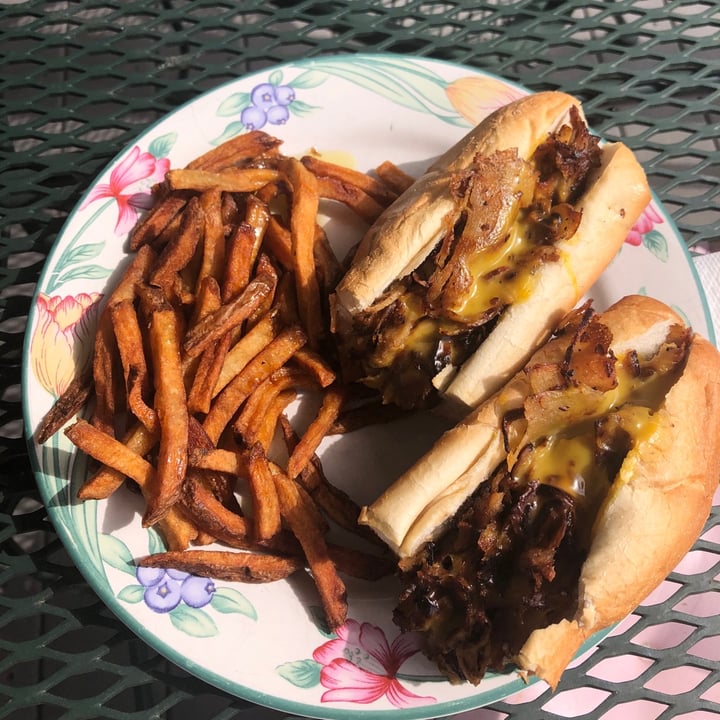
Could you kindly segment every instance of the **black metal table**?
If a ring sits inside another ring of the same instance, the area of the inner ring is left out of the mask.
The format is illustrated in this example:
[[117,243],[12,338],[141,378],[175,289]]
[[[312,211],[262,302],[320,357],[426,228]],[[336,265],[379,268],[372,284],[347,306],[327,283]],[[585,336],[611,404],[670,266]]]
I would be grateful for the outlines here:
[[[23,438],[20,378],[23,336],[35,282],[65,218],[98,172],[145,127],[186,101],[226,80],[287,60],[327,53],[392,52],[450,60],[495,73],[535,90],[559,87],[582,98],[591,125],[606,138],[622,138],[642,160],[654,188],[693,253],[720,250],[720,9],[717,2],[644,0],[611,2],[500,0],[480,2],[399,0],[343,2],[332,0],[247,0],[243,2],[94,0],[58,2],[12,0],[0,3],[0,108],[0,471],[3,475],[0,502],[0,718],[281,718],[281,713],[261,708],[218,691],[168,662],[126,629],[92,593],[58,541],[40,503]],[[703,569],[671,575],[666,596],[642,608],[589,658],[566,673],[561,691],[585,693],[561,702],[539,684],[527,694],[466,715],[473,720],[552,717],[679,717],[696,710],[695,719],[720,714],[720,601],[716,561]],[[720,557],[720,515],[717,504],[695,551]],[[673,647],[638,640],[668,622],[681,628]],[[716,593],[718,612],[694,614],[691,598]],[[630,654],[636,659],[637,677],[615,676],[611,668]]]

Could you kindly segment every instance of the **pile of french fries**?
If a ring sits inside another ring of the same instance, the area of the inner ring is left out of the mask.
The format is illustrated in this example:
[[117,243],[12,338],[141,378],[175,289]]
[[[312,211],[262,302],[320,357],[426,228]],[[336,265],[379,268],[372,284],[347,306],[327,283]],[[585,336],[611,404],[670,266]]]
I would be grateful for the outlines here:
[[[342,384],[335,363],[329,324],[328,299],[341,274],[341,266],[318,219],[321,203],[341,202],[370,224],[413,180],[388,161],[369,175],[310,156],[299,159],[279,153],[280,141],[258,130],[239,136],[193,160],[185,169],[172,169],[154,190],[157,201],[129,235],[131,259],[100,313],[91,363],[44,418],[35,436],[42,443],[62,427],[74,445],[98,463],[77,492],[80,499],[105,499],[129,480],[138,486],[146,502],[142,525],[159,529],[168,551],[140,559],[140,565],[175,568],[218,579],[248,582],[270,582],[307,569],[314,580],[330,629],[344,624],[348,603],[342,573],[373,580],[393,570],[382,548],[363,550],[331,542],[327,536],[332,523],[377,542],[357,524],[357,503],[327,480],[316,452],[325,435],[351,428],[352,419],[343,427],[343,415],[353,396],[353,389]],[[288,418],[288,407],[299,397],[312,398],[317,412],[300,434]],[[87,418],[67,423],[83,411]]]

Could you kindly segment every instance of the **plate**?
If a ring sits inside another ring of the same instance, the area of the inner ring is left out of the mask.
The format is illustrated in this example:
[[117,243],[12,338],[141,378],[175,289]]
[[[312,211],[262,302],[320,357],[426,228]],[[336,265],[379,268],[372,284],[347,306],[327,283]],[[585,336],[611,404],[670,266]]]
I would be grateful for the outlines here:
[[[86,474],[86,461],[60,433],[42,447],[27,437],[40,489],[53,523],[77,566],[108,607],[138,636],[187,671],[232,694],[285,712],[324,718],[386,717],[419,719],[457,713],[497,701],[526,686],[514,673],[490,675],[478,686],[449,684],[421,655],[411,639],[400,636],[392,621],[395,580],[371,583],[349,581],[349,622],[334,636],[324,632],[314,588],[307,576],[267,585],[190,582],[174,571],[150,577],[136,571],[134,559],[163,548],[156,533],[141,529],[139,498],[129,491],[119,491],[107,501],[78,503],[73,496]],[[127,233],[149,200],[148,189],[171,167],[177,167],[251,126],[280,137],[286,154],[302,154],[313,148],[328,157],[367,171],[388,158],[414,175],[493,109],[526,93],[522,87],[467,67],[432,60],[388,55],[355,55],[293,62],[238,79],[200,96],[151,127],[112,161],[89,189],[69,219],[47,261],[32,308],[25,348],[24,379],[25,426],[33,430],[72,376],[77,358],[89,352],[94,318],[119,266],[128,261],[124,248]],[[600,309],[627,293],[647,293],[673,305],[701,334],[712,335],[704,298],[682,239],[659,202],[653,199],[618,255],[591,293]],[[326,441],[319,450],[328,476],[361,503],[367,502],[420,455],[439,432],[437,421],[422,416]],[[363,230],[351,217],[334,214],[324,219],[328,235],[338,248],[348,248]]]

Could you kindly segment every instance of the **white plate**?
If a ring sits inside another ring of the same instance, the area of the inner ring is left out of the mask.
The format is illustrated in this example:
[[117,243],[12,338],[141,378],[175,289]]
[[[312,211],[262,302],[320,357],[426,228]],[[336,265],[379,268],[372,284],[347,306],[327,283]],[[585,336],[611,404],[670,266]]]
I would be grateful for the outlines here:
[[[141,529],[139,500],[131,492],[119,491],[109,501],[78,503],[73,497],[86,472],[86,463],[61,433],[41,448],[28,437],[40,490],[59,535],[94,590],[132,631],[187,671],[235,695],[288,712],[325,718],[384,717],[392,710],[394,719],[435,717],[467,710],[499,700],[525,686],[514,673],[488,676],[479,686],[448,684],[407,638],[401,639],[391,619],[397,589],[393,580],[380,583],[348,582],[351,620],[339,638],[324,634],[311,581],[305,577],[263,586],[216,582],[209,592],[189,581],[179,597],[182,579],[166,576],[147,591],[135,575],[134,559],[161,548],[157,534]],[[69,219],[46,264],[31,313],[25,351],[24,384],[26,428],[33,430],[74,371],[73,357],[86,352],[98,300],[112,282],[114,270],[125,261],[124,241],[150,186],[169,167],[181,167],[225,138],[244,131],[243,119],[283,139],[285,154],[302,154],[313,148],[367,171],[387,158],[415,174],[494,108],[525,93],[525,89],[470,68],[430,60],[386,55],[358,55],[294,62],[239,79],[197,98],[151,127],[105,169]],[[684,244],[667,214],[654,200],[640,227],[591,293],[600,308],[627,293],[648,293],[678,309],[701,334],[711,335],[705,302]],[[415,459],[439,431],[435,423],[419,417],[325,442],[320,451],[328,476],[363,504]],[[342,216],[328,219],[327,234],[340,247],[353,241],[362,228]],[[153,610],[163,600],[165,612]]]

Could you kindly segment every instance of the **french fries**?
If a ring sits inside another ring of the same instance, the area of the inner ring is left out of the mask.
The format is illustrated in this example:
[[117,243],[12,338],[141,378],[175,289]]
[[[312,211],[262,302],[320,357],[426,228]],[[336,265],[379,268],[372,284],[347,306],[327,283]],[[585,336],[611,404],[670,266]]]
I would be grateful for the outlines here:
[[302,558],[268,554],[238,553],[223,551],[209,551],[189,550],[184,552],[171,552],[161,553],[141,559],[140,565],[146,567],[170,567],[201,576],[231,581],[254,583],[264,583],[284,579],[303,567]]
[[278,179],[278,172],[270,169],[258,168],[240,169],[233,166],[217,172],[204,170],[188,169],[170,170],[166,175],[165,181],[170,191],[185,190],[203,191],[218,188],[223,191],[236,193],[251,192],[260,188]]
[[314,243],[316,221],[319,203],[318,183],[316,177],[303,166],[301,162],[293,158],[289,158],[284,165],[288,181],[292,190],[292,211],[290,217],[291,244],[299,313],[306,329],[314,347],[324,335],[318,278],[315,271]]
[[384,161],[374,170],[381,180],[399,196],[414,183],[414,178],[406,173],[400,168],[390,161]]
[[307,467],[321,442],[335,422],[340,412],[345,396],[344,388],[337,386],[332,386],[325,394],[320,408],[316,417],[311,423],[297,445],[293,450],[287,465],[287,472],[291,480],[295,478]]
[[336,567],[330,558],[322,527],[317,527],[315,506],[305,492],[281,471],[276,471],[273,475],[280,504],[281,514],[300,543],[302,547],[313,575],[325,612],[329,629],[336,629],[344,624],[347,614],[347,598],[345,584],[339,576]]
[[257,443],[250,448],[249,463],[249,484],[253,499],[254,517],[254,535],[258,542],[269,540],[279,532],[281,528],[280,504],[268,458],[262,445]]
[[189,424],[186,396],[180,353],[180,324],[175,310],[165,298],[159,288],[147,287],[142,289],[141,304],[149,318],[149,340],[153,364],[158,370],[155,374],[155,409],[157,416],[160,439],[157,460],[157,481],[150,498],[143,522],[144,526],[152,526],[164,517],[172,506],[179,500],[187,467]]
[[[76,491],[79,499],[105,499],[128,482],[138,485],[146,503],[142,524],[158,528],[169,551],[143,558],[141,566],[173,567],[203,576],[242,582],[271,582],[308,569],[316,585],[330,629],[342,625],[347,615],[346,587],[339,573],[374,580],[392,571],[389,557],[328,540],[329,527],[336,526],[367,540],[365,529],[357,525],[358,504],[326,479],[317,451],[324,437],[337,430],[349,391],[341,383],[329,339],[327,301],[343,268],[318,220],[320,200],[342,202],[369,222],[397,197],[409,178],[391,163],[379,167],[375,177],[309,156],[301,160],[279,154],[280,140],[255,130],[232,139],[168,174],[153,190],[156,202],[130,233],[129,248],[134,253],[99,317],[92,358],[38,426],[37,441],[44,442],[86,407],[93,408],[90,420],[78,419],[64,430],[69,440],[98,464]],[[290,404],[312,394],[319,409],[303,434],[296,433],[285,413]]]

